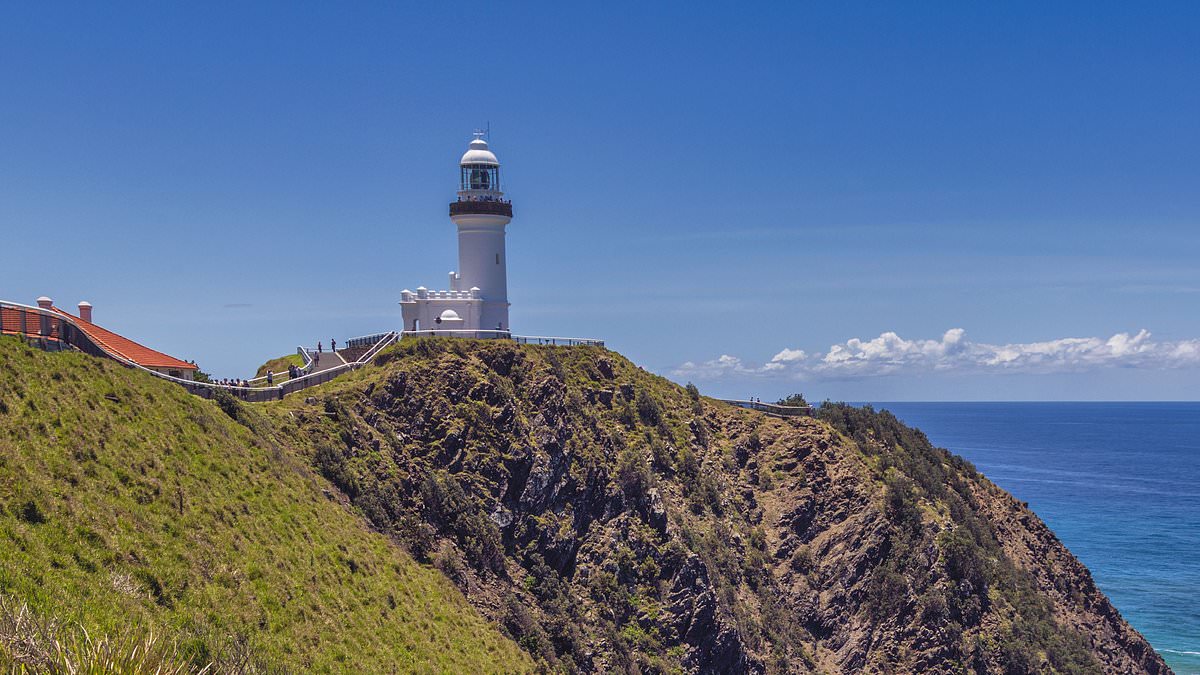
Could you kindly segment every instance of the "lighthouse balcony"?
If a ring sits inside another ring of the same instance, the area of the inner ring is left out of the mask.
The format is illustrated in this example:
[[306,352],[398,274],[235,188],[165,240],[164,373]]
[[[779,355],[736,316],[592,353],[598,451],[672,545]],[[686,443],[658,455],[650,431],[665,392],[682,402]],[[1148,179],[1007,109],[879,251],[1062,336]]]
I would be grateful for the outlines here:
[[448,291],[441,291],[429,290],[421,287],[415,292],[404,289],[401,294],[402,298],[401,302],[415,302],[419,300],[481,300],[479,288],[475,288],[465,291],[452,290]]
[[449,213],[451,217],[459,215],[499,215],[511,218],[513,214],[511,201],[496,199],[477,198],[479,199],[465,198],[449,204]]

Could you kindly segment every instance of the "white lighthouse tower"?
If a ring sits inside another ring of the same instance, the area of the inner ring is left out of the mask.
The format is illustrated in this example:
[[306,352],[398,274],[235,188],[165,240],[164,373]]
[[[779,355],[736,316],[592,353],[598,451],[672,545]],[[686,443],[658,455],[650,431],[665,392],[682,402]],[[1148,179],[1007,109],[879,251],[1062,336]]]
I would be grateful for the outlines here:
[[456,200],[449,205],[449,215],[458,228],[459,271],[449,273],[450,290],[433,292],[421,286],[414,292],[406,289],[402,293],[401,304],[405,330],[472,331],[509,331],[505,242],[506,228],[512,217],[512,205],[501,190],[499,161],[479,132],[460,161],[460,185]]

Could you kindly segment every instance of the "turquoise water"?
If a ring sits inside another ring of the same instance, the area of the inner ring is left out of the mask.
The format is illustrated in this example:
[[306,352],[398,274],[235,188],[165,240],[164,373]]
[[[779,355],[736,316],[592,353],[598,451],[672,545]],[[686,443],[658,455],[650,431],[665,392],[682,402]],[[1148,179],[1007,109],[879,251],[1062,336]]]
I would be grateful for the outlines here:
[[1200,675],[1200,503],[1200,403],[874,403],[924,431],[931,441],[970,460],[990,479],[1030,505],[1079,559],[1090,568],[1096,581],[1126,619],[1149,640],[1178,674]]

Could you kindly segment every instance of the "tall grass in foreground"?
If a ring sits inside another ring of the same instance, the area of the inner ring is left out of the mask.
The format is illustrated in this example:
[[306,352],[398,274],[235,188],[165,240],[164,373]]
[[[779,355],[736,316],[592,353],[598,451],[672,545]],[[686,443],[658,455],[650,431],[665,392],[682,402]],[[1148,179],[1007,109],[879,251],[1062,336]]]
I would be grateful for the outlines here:
[[139,632],[135,630],[124,636],[94,636],[81,626],[44,619],[34,615],[27,604],[0,594],[0,669],[12,673],[57,673],[87,675],[107,673],[170,675],[199,675],[211,672],[234,673],[255,672],[248,654],[238,654],[223,662],[197,666],[184,657],[176,643],[151,630]]

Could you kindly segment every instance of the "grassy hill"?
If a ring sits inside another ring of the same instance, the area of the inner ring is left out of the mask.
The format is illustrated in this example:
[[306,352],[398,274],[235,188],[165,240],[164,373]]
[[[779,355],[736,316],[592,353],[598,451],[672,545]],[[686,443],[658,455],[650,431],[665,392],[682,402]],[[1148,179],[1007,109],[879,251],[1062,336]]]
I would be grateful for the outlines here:
[[[520,672],[532,669],[532,659],[473,609],[440,571],[418,563],[349,508],[325,480],[250,406],[222,406],[186,394],[181,388],[109,362],[77,354],[46,354],[0,337],[0,595],[27,606],[34,616],[65,627],[77,623],[92,635],[137,636],[153,631],[178,644],[181,657],[198,665],[221,659],[227,664],[249,653],[257,670],[395,672]],[[0,643],[0,665],[15,656]]]
[[255,376],[256,378],[265,376],[268,370],[272,371],[275,375],[286,374],[290,365],[294,365],[298,367],[303,367],[304,363],[303,358],[298,354],[291,354],[269,360],[260,366],[257,370]]
[[309,445],[309,460],[378,528],[393,534],[451,578],[481,612],[499,622],[526,650],[557,670],[590,672],[785,673],[808,672],[986,672],[1019,673],[1168,672],[1164,663],[1100,593],[1087,571],[1028,509],[957,458],[887,413],[835,404],[822,405],[818,418],[781,420],[721,404],[645,371],[615,353],[597,347],[559,348],[484,341],[408,339],[365,368],[298,397],[260,407],[283,436]]
[[279,402],[203,401],[168,383],[85,355],[40,353],[0,339],[0,663],[15,652],[4,607],[25,606],[44,623],[122,639],[154,632],[177,645],[180,658],[236,671],[245,656],[254,670],[386,672],[733,672],[737,673],[980,672],[1023,673],[1168,672],[1164,663],[1097,589],[1088,572],[1033,513],[969,466],[885,412],[826,403],[815,418],[780,420],[706,399],[599,347],[557,348],[489,341],[423,339],[402,341],[367,367]]

